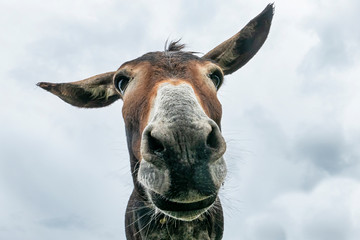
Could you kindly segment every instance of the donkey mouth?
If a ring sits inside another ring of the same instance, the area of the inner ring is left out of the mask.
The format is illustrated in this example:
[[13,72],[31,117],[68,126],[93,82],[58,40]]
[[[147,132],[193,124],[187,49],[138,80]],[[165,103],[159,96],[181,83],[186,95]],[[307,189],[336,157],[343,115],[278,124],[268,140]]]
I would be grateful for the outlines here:
[[192,202],[187,202],[185,203],[172,201],[168,199],[161,195],[151,191],[150,194],[152,202],[158,209],[166,214],[171,216],[175,218],[187,221],[192,220],[196,218],[209,209],[215,201],[218,195],[212,195],[207,198],[200,201]]

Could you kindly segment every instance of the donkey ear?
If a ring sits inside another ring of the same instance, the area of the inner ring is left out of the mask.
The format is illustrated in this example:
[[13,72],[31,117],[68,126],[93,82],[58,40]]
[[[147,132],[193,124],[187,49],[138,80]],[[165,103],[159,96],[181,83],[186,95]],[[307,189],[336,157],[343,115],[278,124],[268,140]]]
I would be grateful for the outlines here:
[[74,106],[88,108],[94,108],[103,107],[109,105],[120,98],[113,84],[113,77],[115,72],[108,72],[106,73],[100,74],[80,81],[67,83],[55,83],[39,82],[37,85],[46,90],[54,94],[66,102]]
[[273,4],[269,4],[258,16],[253,19],[239,32],[229,39],[222,43],[206,54],[201,58],[205,59],[209,59],[214,61],[222,68],[225,75],[233,73],[247,63],[257,52],[261,47],[265,41],[269,32],[272,19],[273,18],[274,8]]

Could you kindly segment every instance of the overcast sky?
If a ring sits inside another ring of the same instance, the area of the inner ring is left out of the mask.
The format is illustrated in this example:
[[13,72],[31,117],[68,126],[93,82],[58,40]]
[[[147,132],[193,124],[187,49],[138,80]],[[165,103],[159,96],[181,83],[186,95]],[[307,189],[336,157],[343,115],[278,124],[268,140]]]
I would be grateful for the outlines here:
[[[269,1],[217,0],[128,1],[118,0],[14,0],[0,0],[0,104],[1,108],[0,129],[0,239],[11,240],[85,239],[90,240],[113,240],[124,239],[124,212],[132,187],[120,101],[102,109],[79,109],[66,104],[56,97],[35,86],[38,81],[62,82],[79,80],[100,73],[115,70],[123,63],[150,51],[163,50],[166,39],[182,39],[188,50],[205,53],[235,33],[265,8]],[[223,132],[228,144],[226,156],[229,171],[225,185],[220,193],[225,213],[224,240],[358,240],[360,235],[360,85],[360,0],[277,0],[274,19],[268,39],[256,56],[240,70],[227,77],[218,94],[223,106]]]

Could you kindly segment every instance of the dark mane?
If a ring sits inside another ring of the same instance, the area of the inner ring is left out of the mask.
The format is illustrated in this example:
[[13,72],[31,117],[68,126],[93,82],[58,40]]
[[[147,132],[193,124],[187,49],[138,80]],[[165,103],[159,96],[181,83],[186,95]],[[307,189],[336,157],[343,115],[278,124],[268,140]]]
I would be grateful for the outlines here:
[[185,48],[185,44],[182,44],[180,43],[181,39],[175,41],[171,41],[168,45],[168,41],[166,41],[165,46],[165,51],[168,52],[176,52],[180,51]]

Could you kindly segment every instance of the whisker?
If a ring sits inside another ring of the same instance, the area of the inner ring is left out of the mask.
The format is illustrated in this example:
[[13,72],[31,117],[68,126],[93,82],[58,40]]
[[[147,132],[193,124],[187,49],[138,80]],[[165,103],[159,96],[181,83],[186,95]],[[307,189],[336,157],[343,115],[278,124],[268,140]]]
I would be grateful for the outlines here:
[[133,212],[147,208],[150,208],[146,206],[142,206],[140,207],[134,207],[129,210],[126,211],[126,213],[133,213]]
[[[172,219],[170,218],[168,219],[166,219],[166,228],[168,235],[170,239],[171,240],[173,239],[171,235],[169,230],[168,225]],[[175,229],[176,227],[176,220],[175,222]],[[164,217],[167,218],[167,216]]]
[[150,229],[152,222],[153,224],[153,221],[156,227],[156,221],[155,223],[154,220],[154,216],[156,215],[155,211],[154,211],[150,218],[150,219],[147,225],[148,226],[145,234],[145,239],[147,239],[148,233]]
[[127,227],[129,227],[136,223],[136,222],[140,220],[146,216],[149,215],[150,211],[151,213],[151,208],[150,210],[142,215],[136,219],[131,223],[126,226]]
[[[151,225],[151,221],[150,220],[147,224],[134,234],[134,236],[138,234],[144,230],[150,223]],[[155,211],[152,209],[150,210],[145,214],[143,215],[149,215],[149,212],[151,214]]]

